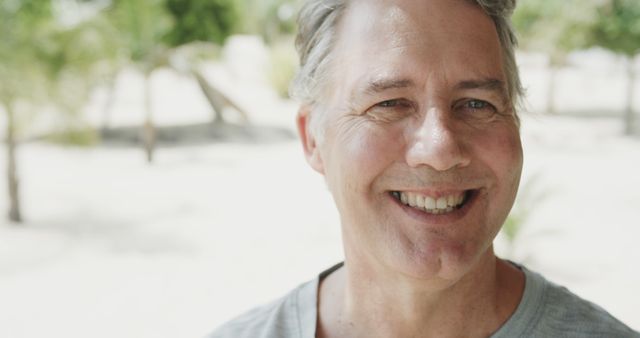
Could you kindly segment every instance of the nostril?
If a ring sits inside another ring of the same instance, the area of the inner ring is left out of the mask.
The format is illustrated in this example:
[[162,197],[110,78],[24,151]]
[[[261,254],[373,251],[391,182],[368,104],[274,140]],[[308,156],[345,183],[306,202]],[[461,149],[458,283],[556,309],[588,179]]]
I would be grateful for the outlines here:
[[437,171],[445,171],[457,168],[462,168],[468,166],[471,162],[469,157],[460,149],[448,149],[448,150],[433,148],[429,148],[422,146],[410,148],[406,155],[405,161],[410,168],[417,168],[423,166],[427,166]]

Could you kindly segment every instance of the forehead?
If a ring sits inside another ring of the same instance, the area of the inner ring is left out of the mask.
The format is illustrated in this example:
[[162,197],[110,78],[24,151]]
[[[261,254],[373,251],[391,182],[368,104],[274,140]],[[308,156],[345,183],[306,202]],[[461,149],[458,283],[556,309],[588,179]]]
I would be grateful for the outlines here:
[[449,40],[442,41],[437,38],[450,37],[461,37],[486,38],[483,33],[494,30],[493,22],[475,2],[470,0],[351,0],[341,25],[342,39],[357,38],[362,35],[366,35],[377,40],[386,40],[392,44],[403,43],[405,39],[428,38],[432,43],[453,42]]
[[334,79],[333,88],[340,93],[346,93],[359,82],[377,78],[394,77],[409,78],[415,83],[425,85],[434,78],[453,84],[461,81],[485,78],[504,78],[500,45],[493,21],[479,6],[467,0],[352,0],[338,28],[337,39],[334,51]]

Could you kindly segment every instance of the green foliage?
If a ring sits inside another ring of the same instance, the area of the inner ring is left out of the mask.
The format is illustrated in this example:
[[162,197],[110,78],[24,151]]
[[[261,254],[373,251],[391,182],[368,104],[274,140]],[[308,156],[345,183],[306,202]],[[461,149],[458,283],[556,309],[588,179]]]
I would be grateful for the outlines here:
[[47,72],[46,76],[55,84],[50,88],[49,102],[65,112],[73,112],[79,109],[91,92],[95,84],[101,79],[103,74],[110,71],[105,69],[110,61],[118,58],[117,49],[112,47],[117,43],[110,34],[109,26],[103,23],[101,17],[94,20],[81,23],[72,29],[57,29],[44,39],[41,44],[43,48],[41,52],[46,60]]
[[[0,31],[3,33],[0,42],[0,105],[7,114],[6,137],[7,153],[7,178],[9,190],[9,219],[16,222],[21,222],[19,190],[19,182],[17,178],[16,151],[21,127],[25,126],[24,122],[44,112],[63,113],[58,115],[67,115],[71,121],[88,97],[98,61],[105,57],[103,45],[97,37],[100,30],[92,30],[82,24],[74,26],[63,25],[53,12],[51,6],[51,0],[5,0],[0,3]],[[67,140],[73,142],[87,143],[90,139],[74,132]]]
[[589,39],[589,30],[595,14],[594,0],[519,0],[517,8],[512,18],[515,27],[520,39],[521,45],[525,49],[542,51],[549,54],[554,61],[562,58],[562,56],[575,49],[587,46]]
[[30,1],[9,1],[0,3],[0,29],[3,33],[0,42],[0,79],[0,98],[3,104],[7,105],[19,97],[24,98],[43,99],[47,80],[44,73],[42,58],[43,54],[42,47],[39,42],[43,39],[52,20],[50,2],[45,0],[32,0]]
[[640,1],[636,0],[608,0],[601,3],[597,8],[597,14],[592,28],[590,44],[595,46],[599,46],[612,51],[616,53],[628,56],[634,56],[640,53]]
[[149,73],[160,64],[163,63],[167,47],[163,40],[173,25],[172,19],[165,10],[164,0],[114,0],[111,6],[107,11],[110,20],[118,33],[121,48],[127,59],[139,68],[143,73]]
[[513,243],[518,235],[519,235],[524,227],[524,225],[527,220],[526,216],[518,212],[514,212],[509,215],[506,220],[502,228],[502,231],[505,235],[509,242],[509,243]]
[[507,218],[501,230],[507,239],[510,245],[513,246],[522,232],[530,218],[531,214],[548,196],[549,191],[540,190],[539,185],[540,176],[537,173],[528,179],[521,187],[515,204]]
[[271,49],[271,66],[268,75],[271,85],[275,88],[279,95],[284,98],[288,97],[288,91],[290,83],[295,74],[297,63],[297,55],[293,46],[293,42],[286,38],[284,41],[274,44]]
[[100,139],[95,129],[88,126],[83,127],[67,127],[60,131],[52,133],[46,137],[46,140],[50,142],[66,146],[89,147],[96,145]]
[[0,4],[0,27],[9,34],[3,34],[0,43],[0,101],[6,106],[21,102],[21,107],[30,106],[32,110],[38,107],[49,106],[65,113],[77,111],[87,97],[98,68],[97,63],[103,59],[107,48],[99,37],[99,32],[93,24],[86,23],[70,27],[61,25],[53,15],[50,0],[30,0],[28,1],[7,1]]
[[565,54],[575,49],[599,46],[617,53],[632,56],[640,53],[640,1],[636,0],[567,0],[563,1],[551,0],[520,0],[513,18],[514,25],[519,34],[523,47],[527,49],[539,50],[552,54]]
[[295,30],[295,14],[302,0],[235,0],[240,2],[242,10],[245,16],[242,21],[243,25],[242,29],[244,33],[260,35],[269,43],[276,41],[280,36],[293,34]]
[[166,8],[173,18],[175,23],[173,27],[166,36],[167,43],[172,46],[177,46],[196,41],[207,42],[213,42],[219,44],[223,44],[224,40],[238,28],[240,17],[240,13],[237,3],[233,0],[166,0]]

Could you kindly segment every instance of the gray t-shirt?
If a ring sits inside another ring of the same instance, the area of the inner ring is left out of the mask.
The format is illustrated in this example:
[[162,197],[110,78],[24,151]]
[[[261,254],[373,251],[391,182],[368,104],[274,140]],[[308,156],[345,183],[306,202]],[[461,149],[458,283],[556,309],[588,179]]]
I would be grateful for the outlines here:
[[[640,334],[631,329],[598,306],[580,298],[563,287],[558,286],[546,280],[542,276],[523,267],[517,266],[524,272],[526,279],[524,292],[521,301],[516,310],[506,323],[490,337],[495,338],[530,337],[557,337],[570,338],[574,337],[605,338],[631,337],[640,338]],[[319,277],[301,285],[283,297],[269,304],[256,308],[225,324],[212,333],[208,338],[315,338],[317,311],[317,298],[319,281],[343,265],[339,264],[322,273]]]

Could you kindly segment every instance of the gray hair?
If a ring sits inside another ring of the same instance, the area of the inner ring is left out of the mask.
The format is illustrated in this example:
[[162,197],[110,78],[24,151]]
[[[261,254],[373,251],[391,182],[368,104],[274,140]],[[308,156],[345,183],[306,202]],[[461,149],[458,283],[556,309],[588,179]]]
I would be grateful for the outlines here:
[[[298,33],[295,44],[299,55],[300,67],[290,87],[290,96],[306,104],[314,105],[321,95],[328,72],[327,66],[331,63],[331,52],[335,44],[338,23],[348,4],[348,0],[307,0],[301,9],[298,16]],[[507,91],[513,108],[517,107],[523,93],[515,57],[515,49],[517,41],[510,19],[516,5],[516,0],[467,0],[480,6],[493,21],[497,31],[502,49],[503,66],[507,79]]]

